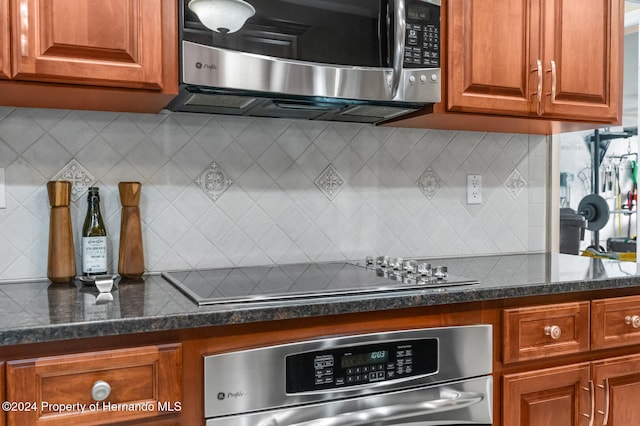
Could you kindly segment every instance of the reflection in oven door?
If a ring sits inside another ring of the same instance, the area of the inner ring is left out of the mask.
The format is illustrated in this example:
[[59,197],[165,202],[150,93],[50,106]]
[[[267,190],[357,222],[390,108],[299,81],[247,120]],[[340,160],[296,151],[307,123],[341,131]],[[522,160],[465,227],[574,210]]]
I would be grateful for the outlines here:
[[328,338],[260,348],[205,357],[205,415],[208,426],[304,426],[467,425],[492,425],[492,344],[491,325],[478,325],[398,331]]

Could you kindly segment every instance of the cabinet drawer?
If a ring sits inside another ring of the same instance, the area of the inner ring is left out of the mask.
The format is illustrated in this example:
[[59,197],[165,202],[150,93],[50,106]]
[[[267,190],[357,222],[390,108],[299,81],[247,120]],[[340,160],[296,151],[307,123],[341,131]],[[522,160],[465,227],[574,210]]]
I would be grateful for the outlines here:
[[100,424],[157,417],[178,412],[181,408],[181,345],[163,345],[32,359],[8,362],[6,374],[7,400],[12,401],[22,401],[31,404],[28,409],[8,412],[7,422],[9,426]]
[[503,352],[503,362],[507,363],[560,355],[580,352],[589,350],[589,302],[576,302],[505,310],[503,320],[504,327]]
[[592,349],[598,349],[629,345],[636,344],[640,344],[640,296],[632,296],[628,297],[624,297],[596,300],[592,301]]

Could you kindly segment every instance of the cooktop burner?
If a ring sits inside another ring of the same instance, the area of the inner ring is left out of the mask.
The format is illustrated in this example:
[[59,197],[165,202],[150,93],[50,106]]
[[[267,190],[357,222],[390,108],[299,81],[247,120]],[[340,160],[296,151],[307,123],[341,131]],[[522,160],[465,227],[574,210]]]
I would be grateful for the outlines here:
[[368,258],[366,262],[339,262],[296,264],[288,265],[244,267],[216,269],[164,272],[162,276],[199,305],[208,305],[238,303],[250,303],[307,298],[334,297],[349,295],[430,288],[440,288],[454,286],[477,284],[477,281],[449,276],[445,267],[438,266],[432,269],[429,264],[416,261],[405,261],[404,268],[401,258],[399,264],[380,261],[376,262]]

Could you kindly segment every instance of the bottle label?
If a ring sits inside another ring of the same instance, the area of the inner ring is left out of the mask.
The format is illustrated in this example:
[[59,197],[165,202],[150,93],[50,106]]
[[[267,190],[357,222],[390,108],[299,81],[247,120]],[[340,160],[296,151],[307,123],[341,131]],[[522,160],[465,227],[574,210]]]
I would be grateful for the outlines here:
[[84,274],[107,274],[107,236],[102,236],[100,237],[82,237],[82,270]]

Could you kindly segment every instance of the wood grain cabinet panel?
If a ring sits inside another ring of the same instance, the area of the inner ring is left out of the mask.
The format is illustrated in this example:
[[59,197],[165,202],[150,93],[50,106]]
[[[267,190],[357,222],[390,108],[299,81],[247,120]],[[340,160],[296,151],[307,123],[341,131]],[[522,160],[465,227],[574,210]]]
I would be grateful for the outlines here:
[[162,90],[163,84],[163,30],[162,0],[88,0],[84,1],[70,0],[11,0],[12,11],[13,79],[25,80]]
[[450,0],[448,17],[450,24],[448,32],[447,110],[514,116],[606,122],[617,122],[621,110],[622,76],[623,0],[584,0],[578,6],[575,2],[560,0]]
[[[5,392],[5,364],[4,362],[0,362],[0,401],[2,402],[6,401]],[[6,414],[4,410],[0,411],[0,426],[5,426],[6,424]]]
[[9,0],[0,0],[0,79],[9,79],[11,71],[10,66],[10,46],[9,39],[10,35],[9,28]]
[[592,317],[591,324],[592,328],[591,333],[591,344],[593,349],[600,349],[630,345],[636,344],[640,344],[640,296],[631,296],[615,298],[594,300],[591,307]]
[[70,355],[47,357],[7,362],[6,377],[7,399],[11,401],[32,401],[34,410],[8,412],[7,418],[9,426],[48,425],[104,424],[155,418],[178,413],[181,408],[181,368],[182,358],[180,345],[163,345]]
[[590,423],[587,416],[591,413],[589,378],[590,371],[588,362],[564,367],[553,368],[503,376],[503,393],[504,397],[502,425],[515,426],[586,426]]
[[624,426],[640,424],[640,406],[637,401],[640,393],[640,355],[632,355],[602,360],[592,364],[592,377],[595,384],[595,405],[596,411],[595,424],[601,424],[611,426]]
[[587,351],[589,350],[589,302],[576,302],[530,307],[507,309],[504,312],[503,322],[504,326],[503,358],[504,364],[514,362]]

